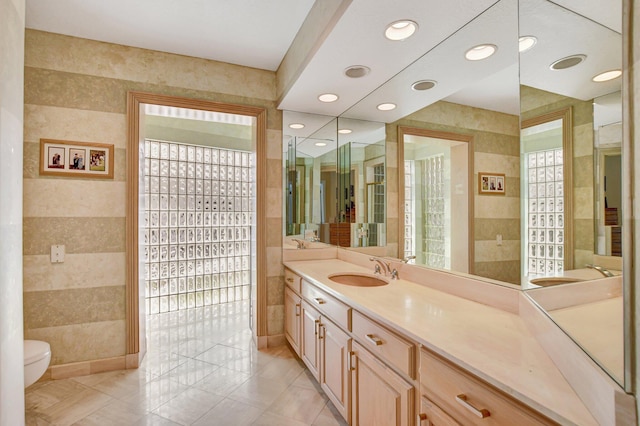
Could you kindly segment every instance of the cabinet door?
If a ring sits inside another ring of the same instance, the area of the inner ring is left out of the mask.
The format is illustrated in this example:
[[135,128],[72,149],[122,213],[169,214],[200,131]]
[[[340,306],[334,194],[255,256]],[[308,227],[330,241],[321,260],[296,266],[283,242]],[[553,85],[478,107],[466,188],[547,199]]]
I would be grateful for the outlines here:
[[333,403],[335,407],[345,419],[349,419],[350,398],[349,391],[350,377],[350,373],[347,366],[351,343],[351,340],[349,336],[325,317],[322,317],[322,321],[319,338],[321,355],[320,378],[320,383],[322,388]]
[[320,313],[303,300],[301,303],[302,335],[300,349],[300,354],[301,358],[308,368],[316,380],[319,380],[319,360],[318,339],[318,335],[320,324]]
[[447,414],[425,397],[421,397],[421,402],[420,413],[418,417],[419,421],[420,421],[419,426],[458,426],[460,425]]
[[285,287],[285,297],[284,301],[285,309],[285,335],[295,353],[300,356],[301,319],[301,298],[288,287]]
[[413,424],[414,417],[414,387],[357,343],[352,342],[353,349],[352,394],[352,424],[365,426],[404,426]]

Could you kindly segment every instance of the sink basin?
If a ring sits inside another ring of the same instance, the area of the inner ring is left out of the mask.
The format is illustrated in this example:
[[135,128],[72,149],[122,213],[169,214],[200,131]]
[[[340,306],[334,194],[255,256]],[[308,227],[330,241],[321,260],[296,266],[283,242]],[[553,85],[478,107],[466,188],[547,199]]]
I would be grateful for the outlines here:
[[389,281],[379,276],[357,273],[341,273],[337,274],[329,275],[329,279],[337,283],[346,285],[364,287],[368,287],[383,286],[389,284]]
[[570,277],[542,277],[540,278],[530,279],[530,283],[540,286],[544,287],[577,282],[584,280],[580,278]]

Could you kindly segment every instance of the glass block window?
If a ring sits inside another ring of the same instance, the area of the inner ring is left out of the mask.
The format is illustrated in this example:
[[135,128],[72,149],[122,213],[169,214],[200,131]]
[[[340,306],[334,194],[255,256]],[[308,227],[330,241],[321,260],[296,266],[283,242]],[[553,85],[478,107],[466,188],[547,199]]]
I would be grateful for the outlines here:
[[[383,183],[385,178],[384,163],[373,166],[373,179],[374,183],[380,183],[373,186],[373,223],[385,223],[385,187]],[[375,246],[379,244],[378,228],[377,226],[369,227],[369,246]]]
[[156,313],[249,299],[251,279],[251,225],[253,221],[252,203],[253,191],[253,155],[248,152],[150,140],[145,142],[145,211],[144,250],[147,313]]
[[527,197],[526,220],[527,227],[526,274],[555,274],[563,271],[564,249],[564,200],[563,149],[554,149],[542,151],[525,153],[525,159],[527,183]]
[[[415,245],[414,236],[416,232],[415,219],[415,192],[413,183],[415,178],[415,162],[412,160],[406,160],[404,163],[404,172],[405,176],[404,183],[404,234],[404,257],[415,256]],[[415,260],[410,260],[409,263],[415,263]]]
[[438,154],[423,160],[422,168],[423,172],[422,181],[422,207],[424,223],[422,228],[425,230],[422,243],[425,254],[425,265],[440,268],[445,268],[445,262],[446,249],[445,240],[445,225],[444,168],[444,163],[445,159],[443,154]]

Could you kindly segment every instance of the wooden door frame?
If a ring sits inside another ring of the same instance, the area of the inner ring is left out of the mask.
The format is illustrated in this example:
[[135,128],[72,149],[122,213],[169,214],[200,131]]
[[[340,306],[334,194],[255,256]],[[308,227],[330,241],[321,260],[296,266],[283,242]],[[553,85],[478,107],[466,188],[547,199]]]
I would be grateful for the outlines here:
[[252,333],[256,342],[260,342],[267,335],[266,264],[266,234],[265,217],[258,214],[266,209],[266,144],[267,114],[265,108],[224,103],[158,94],[132,91],[127,93],[127,151],[126,168],[127,190],[126,221],[126,288],[125,292],[126,320],[126,350],[127,368],[137,367],[141,361],[146,350],[143,344],[141,348],[140,308],[139,267],[139,155],[141,106],[145,103],[173,107],[195,109],[250,116],[256,119],[255,130],[256,178],[256,210],[255,225],[257,282],[255,283],[256,291],[256,302],[252,309],[255,320]]

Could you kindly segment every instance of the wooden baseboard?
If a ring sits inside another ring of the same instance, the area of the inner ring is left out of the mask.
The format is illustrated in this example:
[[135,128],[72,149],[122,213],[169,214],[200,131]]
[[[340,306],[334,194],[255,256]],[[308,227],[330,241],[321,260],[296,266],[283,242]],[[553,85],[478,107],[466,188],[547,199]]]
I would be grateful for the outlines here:
[[284,345],[285,345],[286,341],[285,335],[284,334],[280,334],[278,335],[268,336],[267,339],[267,347],[278,347]]
[[39,381],[64,379],[74,377],[95,374],[103,372],[138,368],[139,364],[139,359],[138,354],[130,354],[121,356],[109,358],[64,364],[50,366]]

